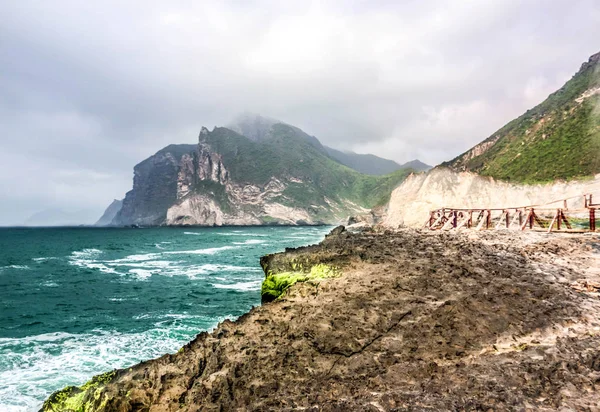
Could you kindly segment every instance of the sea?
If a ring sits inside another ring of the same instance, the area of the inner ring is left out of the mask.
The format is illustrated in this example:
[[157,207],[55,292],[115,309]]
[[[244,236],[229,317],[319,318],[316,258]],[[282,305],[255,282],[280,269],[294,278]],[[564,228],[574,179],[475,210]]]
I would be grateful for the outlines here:
[[293,247],[319,243],[331,227],[316,227],[164,228],[0,228],[0,412],[38,411],[50,393],[69,385],[81,385],[97,374],[174,352],[202,331],[209,331],[226,318],[235,319],[260,304],[260,289],[264,274],[259,264],[260,256]]

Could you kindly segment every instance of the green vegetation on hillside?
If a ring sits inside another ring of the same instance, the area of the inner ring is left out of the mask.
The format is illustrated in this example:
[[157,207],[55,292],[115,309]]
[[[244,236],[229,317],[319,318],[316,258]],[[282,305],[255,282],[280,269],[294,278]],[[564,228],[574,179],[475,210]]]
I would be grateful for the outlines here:
[[597,94],[580,101],[576,101],[585,92],[600,86],[600,73],[598,69],[600,55],[595,55],[581,67],[580,71],[559,90],[551,95],[542,103],[509,123],[484,142],[491,142],[496,139],[496,143],[480,155],[467,160],[462,155],[443,165],[477,172],[481,174],[504,180],[525,183],[545,182],[560,179],[565,180],[590,176],[600,172],[600,99]]
[[389,197],[392,190],[406,178],[411,170],[403,169],[384,176],[364,175],[343,165],[327,156],[320,148],[310,142],[301,130],[285,124],[277,124],[272,127],[269,138],[256,142],[226,128],[217,128],[203,136],[203,141],[223,157],[223,161],[233,180],[237,182],[264,186],[274,177],[280,180],[291,178],[299,179],[299,182],[289,184],[278,200],[283,204],[309,208],[314,207],[314,215],[325,217],[332,213],[328,200],[338,204],[349,201],[365,208],[371,208],[385,203]]

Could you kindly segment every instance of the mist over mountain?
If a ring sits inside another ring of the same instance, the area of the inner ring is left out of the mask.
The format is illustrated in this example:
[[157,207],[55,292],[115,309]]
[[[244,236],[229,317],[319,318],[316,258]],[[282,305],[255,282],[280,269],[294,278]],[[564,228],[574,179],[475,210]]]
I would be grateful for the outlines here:
[[[111,225],[240,225],[341,223],[352,215],[365,212],[371,208],[385,203],[393,189],[413,170],[394,166],[387,175],[381,176],[363,174],[343,164],[330,155],[318,139],[291,125],[259,116],[246,115],[237,119],[229,128],[216,127],[211,131],[202,127],[198,145],[170,145],[135,166],[133,188],[125,197],[122,206],[111,221]],[[109,216],[116,208],[113,203],[104,214]],[[244,132],[252,137],[241,134],[235,130]],[[378,162],[385,159],[375,158]]]
[[88,210],[68,211],[56,208],[48,208],[50,209],[45,209],[34,214],[22,223],[25,226],[68,226],[91,225],[94,223],[96,217],[93,211]]

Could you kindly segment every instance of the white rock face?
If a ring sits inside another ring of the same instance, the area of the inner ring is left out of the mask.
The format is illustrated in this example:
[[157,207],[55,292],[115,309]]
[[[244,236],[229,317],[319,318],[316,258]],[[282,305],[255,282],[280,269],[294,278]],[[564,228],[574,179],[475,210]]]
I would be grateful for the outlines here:
[[[411,175],[397,188],[392,193],[383,222],[384,226],[395,227],[402,225],[413,227],[422,227],[428,219],[430,211],[441,208],[504,208],[546,204],[561,199],[577,197],[567,203],[570,208],[583,207],[583,194],[594,194],[594,202],[600,202],[600,173],[594,179],[587,181],[560,182],[541,185],[520,185],[497,181],[468,172],[455,172],[445,168],[436,168],[427,173]],[[563,207],[557,204],[551,207]]]

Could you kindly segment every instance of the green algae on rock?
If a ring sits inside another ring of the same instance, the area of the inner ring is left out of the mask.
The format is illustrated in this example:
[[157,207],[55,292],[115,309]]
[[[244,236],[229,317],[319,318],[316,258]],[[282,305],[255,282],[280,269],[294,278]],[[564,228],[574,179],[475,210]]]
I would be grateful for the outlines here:
[[262,284],[261,291],[261,299],[263,303],[273,301],[282,295],[290,287],[297,282],[316,281],[324,279],[337,277],[341,274],[338,268],[324,264],[317,264],[310,267],[310,271],[306,272],[302,264],[298,263],[291,263],[299,271],[284,272],[275,274],[271,273],[268,274]]
[[73,386],[69,386],[51,395],[44,403],[42,409],[43,412],[63,412],[67,411],[80,412],[90,412],[102,410],[108,399],[100,399],[101,395],[100,387],[113,380],[116,376],[116,371],[111,371],[100,375],[95,376],[89,381],[80,387]]

